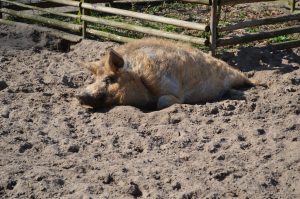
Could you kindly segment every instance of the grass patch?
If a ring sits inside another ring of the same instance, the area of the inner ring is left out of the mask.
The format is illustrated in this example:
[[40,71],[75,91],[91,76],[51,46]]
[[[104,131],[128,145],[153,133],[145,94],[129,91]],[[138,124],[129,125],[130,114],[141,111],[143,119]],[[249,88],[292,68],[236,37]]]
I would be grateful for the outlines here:
[[268,39],[268,42],[271,43],[279,43],[288,41],[292,40],[289,36],[285,35],[281,35],[283,36],[279,36],[272,38]]
[[245,28],[245,31],[248,33],[255,33],[260,32],[260,29],[257,27],[249,27]]
[[176,32],[176,28],[177,30],[176,26],[172,25],[165,25],[164,28],[165,31],[170,32]]

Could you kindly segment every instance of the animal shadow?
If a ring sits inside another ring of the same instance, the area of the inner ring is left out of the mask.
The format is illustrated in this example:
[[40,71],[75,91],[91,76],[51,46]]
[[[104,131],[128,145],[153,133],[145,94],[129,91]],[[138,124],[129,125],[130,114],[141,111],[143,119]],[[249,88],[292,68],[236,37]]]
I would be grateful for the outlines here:
[[289,63],[300,63],[300,49],[291,50],[293,49],[277,51],[272,51],[268,48],[248,47],[242,47],[236,52],[225,52],[219,57],[231,65],[239,69],[244,72],[247,72],[255,70],[256,71],[271,70],[275,70],[282,74],[289,73],[295,70],[299,69],[299,64],[293,65]]

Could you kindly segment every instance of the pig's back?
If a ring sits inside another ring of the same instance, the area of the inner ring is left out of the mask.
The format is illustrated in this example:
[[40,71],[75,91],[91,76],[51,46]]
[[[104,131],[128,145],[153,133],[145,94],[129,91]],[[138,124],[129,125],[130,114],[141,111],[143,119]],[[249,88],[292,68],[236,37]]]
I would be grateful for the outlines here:
[[156,71],[160,73],[163,72],[171,72],[169,71],[175,72],[179,70],[178,72],[183,72],[183,69],[192,67],[193,68],[197,67],[197,57],[203,55],[203,53],[196,49],[188,45],[168,40],[153,38],[147,38],[149,39],[138,40],[134,42],[129,43],[120,47],[116,50],[123,56],[125,63],[125,70],[129,70],[134,71],[140,73],[148,72],[152,72]]
[[206,55],[197,49],[185,44],[179,43],[173,41],[150,38],[145,40],[141,40],[124,45],[117,49],[117,52],[121,54],[125,61],[124,70],[132,71],[139,75],[152,91],[152,93],[159,95],[171,94],[176,96],[188,90],[189,90],[204,78],[202,74],[205,74],[206,77],[209,76],[210,70],[204,62]]
[[129,43],[116,50],[123,56],[125,63],[125,70],[129,70],[138,74],[154,93],[158,95],[166,95],[171,94],[177,96],[183,96],[184,102],[191,103],[213,99],[221,94],[232,86],[241,85],[245,82],[249,81],[242,73],[230,67],[227,63],[212,57],[189,45],[161,39],[149,38],[150,39],[139,40],[135,42]]

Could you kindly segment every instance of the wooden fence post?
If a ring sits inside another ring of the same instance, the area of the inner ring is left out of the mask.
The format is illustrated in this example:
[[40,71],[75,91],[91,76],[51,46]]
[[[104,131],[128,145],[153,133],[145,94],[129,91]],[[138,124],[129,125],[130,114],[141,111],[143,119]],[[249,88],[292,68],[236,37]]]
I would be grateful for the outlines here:
[[[218,3],[217,8],[217,30],[219,30],[218,27],[219,22],[221,17],[221,13],[222,5],[220,1],[222,0],[218,0],[217,5]],[[218,31],[217,32],[218,34]]]
[[[82,27],[82,38],[85,39],[86,37],[86,21],[81,19]],[[85,15],[85,10],[82,6],[82,4],[83,2],[84,4],[85,0],[80,0],[81,3],[79,4],[80,8],[79,7],[80,11],[80,15]]]
[[219,0],[212,0],[211,10],[210,23],[210,32],[211,30],[210,39],[210,55],[214,56],[216,55],[216,51],[217,33],[217,23],[218,19],[217,13],[218,5],[217,1]]
[[292,14],[295,10],[296,6],[296,0],[292,0],[290,1],[291,7],[291,12]]
[[[0,0],[0,9],[1,11],[2,7],[2,1]],[[2,17],[2,12],[0,11],[0,19],[2,19],[3,15]]]

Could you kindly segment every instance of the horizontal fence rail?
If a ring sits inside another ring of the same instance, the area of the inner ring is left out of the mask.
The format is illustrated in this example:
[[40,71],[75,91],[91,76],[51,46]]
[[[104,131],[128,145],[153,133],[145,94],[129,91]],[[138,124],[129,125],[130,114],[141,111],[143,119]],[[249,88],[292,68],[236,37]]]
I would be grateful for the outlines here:
[[285,0],[220,0],[220,4],[223,5],[233,5],[237,4],[252,3],[264,2],[279,1],[287,1]]
[[57,3],[61,4],[66,5],[77,7],[80,7],[81,3],[80,1],[76,1],[64,0],[47,0],[45,1]]
[[207,5],[211,5],[211,0],[180,0],[183,2],[191,3],[202,4]]
[[298,14],[287,15],[272,17],[260,19],[247,20],[237,23],[229,25],[225,27],[220,27],[219,30],[220,32],[227,31],[231,31],[244,28],[256,26],[273,24],[296,20],[300,20],[300,13]]
[[289,41],[275,44],[271,44],[267,47],[270,48],[272,50],[281,50],[286,49],[299,47],[300,45],[300,40],[296,40],[292,41]]
[[[102,6],[100,5],[96,5],[88,3],[82,3],[81,6],[82,8],[97,11],[113,14],[129,17],[137,18],[140,19],[150,21],[162,23],[174,25],[180,27],[188,28],[198,30],[205,31],[209,31],[209,26],[205,24],[203,24],[192,22],[185,21],[176,19],[159,16],[135,12],[126,10],[109,7]],[[61,0],[48,0],[46,1],[55,2],[59,3],[58,2],[68,5],[71,3],[67,0],[59,1]]]
[[60,21],[55,19],[51,19],[46,17],[39,16],[31,14],[23,13],[16,11],[4,8],[1,8],[0,10],[3,14],[4,13],[22,18],[31,20],[46,24],[52,26],[60,28],[67,29],[73,31],[80,32],[81,30],[81,25],[73,24],[66,22]]
[[218,39],[217,44],[217,46],[221,46],[232,45],[250,42],[254,41],[261,40],[278,36],[283,35],[289,34],[298,33],[300,32],[300,24],[299,26],[295,26],[287,28],[285,28],[277,30],[268,31],[250,34],[245,35],[241,36],[237,36],[229,38],[224,38]]
[[152,35],[157,36],[163,37],[171,39],[180,40],[187,42],[203,45],[205,44],[205,39],[201,38],[183,35],[178,34],[164,31],[151,28],[149,28],[141,26],[133,25],[126,23],[109,20],[105,19],[83,15],[81,17],[82,20],[95,23],[99,23],[100,24],[128,30],[139,32]]
[[81,17],[78,15],[66,13],[58,12],[49,10],[35,6],[29,5],[23,3],[19,3],[14,1],[8,0],[2,0],[0,1],[4,2],[14,5],[24,8],[26,8],[39,11],[46,13],[52,14],[60,16],[73,18],[78,19]]
[[[33,6],[38,6],[40,8],[54,8],[61,7],[65,6],[65,5],[57,3],[50,2],[40,1],[42,2],[28,3],[25,4]],[[29,8],[21,7],[20,7],[16,5],[10,5],[6,7],[9,9],[10,9],[18,11],[29,10]]]
[[110,33],[106,32],[93,29],[89,28],[88,29],[87,27],[86,32],[96,36],[104,37],[111,40],[124,43],[130,42],[135,40],[137,40],[129,37],[126,37]]

